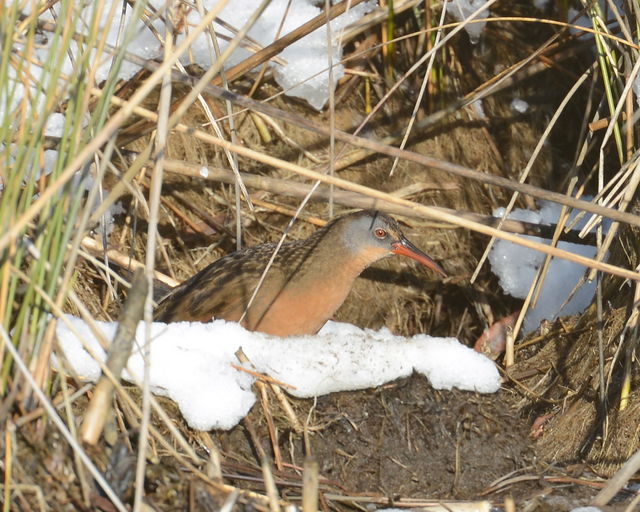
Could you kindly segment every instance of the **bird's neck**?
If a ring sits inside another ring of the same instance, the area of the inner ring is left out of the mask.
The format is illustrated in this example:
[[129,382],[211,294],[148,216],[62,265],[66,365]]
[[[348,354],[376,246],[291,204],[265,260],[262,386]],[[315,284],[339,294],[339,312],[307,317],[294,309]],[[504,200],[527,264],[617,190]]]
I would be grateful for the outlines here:
[[372,261],[372,256],[365,251],[355,252],[352,246],[346,244],[342,226],[338,224],[333,226],[328,225],[315,233],[307,241],[310,248],[308,258],[304,265],[305,275],[300,277],[304,279],[321,279],[329,281],[338,280],[343,283],[349,283],[349,289],[353,282]]

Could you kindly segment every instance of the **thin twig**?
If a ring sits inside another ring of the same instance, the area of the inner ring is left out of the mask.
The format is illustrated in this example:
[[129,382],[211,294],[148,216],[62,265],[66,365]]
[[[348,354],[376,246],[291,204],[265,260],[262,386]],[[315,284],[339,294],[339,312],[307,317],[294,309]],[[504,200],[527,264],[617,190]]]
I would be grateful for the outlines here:
[[[389,213],[419,218],[423,217],[413,209],[380,199],[375,199],[363,194],[340,190],[335,190],[334,199],[336,203],[347,207],[367,209],[380,209]],[[286,196],[297,197],[304,197],[309,193],[311,186],[304,183],[248,173],[241,173],[243,180],[249,188],[267,191]],[[165,170],[187,176],[232,184],[235,178],[232,172],[221,167],[197,165],[182,161],[167,159],[165,163]],[[551,239],[554,235],[554,226],[541,225],[517,220],[505,219],[502,224],[502,229],[507,232]],[[501,219],[492,216],[440,207],[433,207],[461,218],[496,227]],[[595,244],[595,237],[591,236],[579,238],[576,231],[561,234],[560,240],[580,244]],[[328,197],[328,190],[319,186],[311,197],[311,201],[325,201]],[[428,189],[439,189],[438,185],[426,183]],[[447,228],[454,227],[448,224],[433,227]],[[401,197],[396,192],[392,192],[392,196]]]
[[[129,358],[139,322],[142,320],[144,305],[148,291],[148,284],[142,269],[139,269],[134,276],[131,289],[123,308],[116,333],[111,345],[108,350],[106,363],[112,372],[114,376],[120,376]],[[114,386],[106,376],[102,375],[97,383],[92,397],[83,419],[81,431],[81,436],[84,442],[91,444],[96,443],[103,429],[112,405]]]

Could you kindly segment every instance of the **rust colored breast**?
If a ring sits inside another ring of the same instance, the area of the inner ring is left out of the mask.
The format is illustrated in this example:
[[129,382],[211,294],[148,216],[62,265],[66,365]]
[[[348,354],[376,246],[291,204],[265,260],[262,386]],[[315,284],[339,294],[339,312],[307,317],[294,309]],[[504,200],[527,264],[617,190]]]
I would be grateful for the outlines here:
[[263,314],[256,323],[245,325],[249,329],[283,337],[295,335],[316,334],[342,304],[351,290],[354,280],[359,274],[361,270],[351,268],[347,265],[332,265],[332,269],[320,269],[307,275],[299,281],[288,284],[273,300],[269,307],[263,310]]

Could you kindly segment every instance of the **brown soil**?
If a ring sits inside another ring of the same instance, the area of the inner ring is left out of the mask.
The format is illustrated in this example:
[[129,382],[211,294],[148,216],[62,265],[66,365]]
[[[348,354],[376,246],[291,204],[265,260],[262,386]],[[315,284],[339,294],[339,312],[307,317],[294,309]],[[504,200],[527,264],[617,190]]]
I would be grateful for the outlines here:
[[[312,452],[319,462],[321,474],[352,492],[372,492],[387,496],[446,499],[471,499],[477,497],[492,481],[532,463],[534,455],[527,437],[527,428],[500,397],[489,397],[471,393],[434,391],[422,377],[415,377],[364,393],[339,393],[334,396],[319,398],[313,414],[313,424],[327,425],[311,437]],[[286,448],[289,442],[288,436],[281,436],[282,449]],[[504,446],[503,450],[496,452],[496,446]]]

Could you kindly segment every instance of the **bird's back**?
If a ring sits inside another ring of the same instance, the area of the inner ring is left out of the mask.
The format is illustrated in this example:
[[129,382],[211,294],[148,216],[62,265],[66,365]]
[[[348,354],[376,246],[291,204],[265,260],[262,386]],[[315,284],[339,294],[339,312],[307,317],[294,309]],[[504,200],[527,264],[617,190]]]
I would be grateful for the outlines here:
[[[155,312],[155,320],[163,322],[190,321],[208,322],[215,317],[231,321],[240,321],[266,267],[276,248],[276,244],[268,243],[232,253],[214,262],[175,288],[161,300]],[[256,330],[268,310],[289,285],[299,279],[314,246],[307,240],[286,243],[281,246],[242,322],[244,326],[251,330]]]

